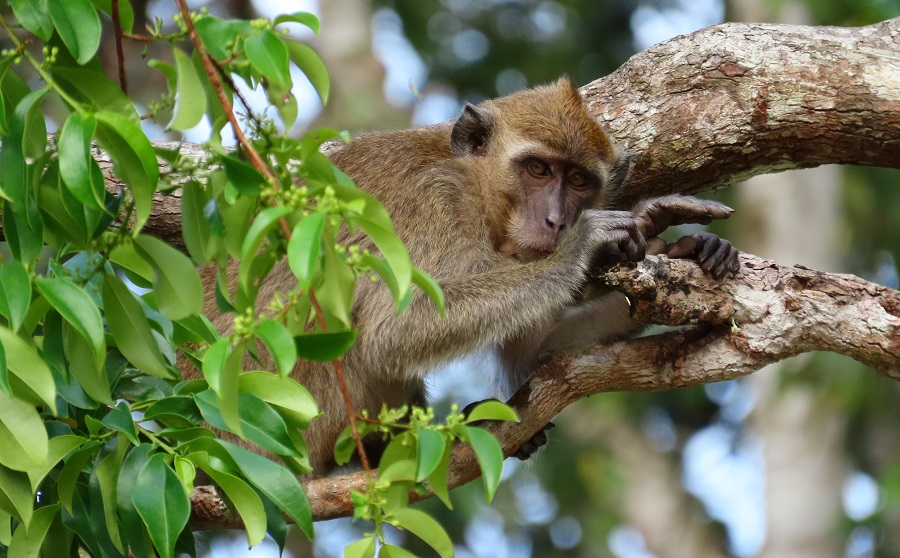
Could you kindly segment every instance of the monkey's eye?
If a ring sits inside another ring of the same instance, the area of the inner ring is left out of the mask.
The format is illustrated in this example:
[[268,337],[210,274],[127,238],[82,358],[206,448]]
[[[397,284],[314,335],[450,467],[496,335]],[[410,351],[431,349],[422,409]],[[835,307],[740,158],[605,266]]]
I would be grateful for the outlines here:
[[588,187],[590,182],[584,174],[580,172],[577,172],[570,174],[567,180],[568,184],[573,187],[577,189],[582,189]]
[[538,159],[533,159],[528,162],[528,169],[531,174],[535,176],[546,176],[550,175],[550,168],[548,164]]

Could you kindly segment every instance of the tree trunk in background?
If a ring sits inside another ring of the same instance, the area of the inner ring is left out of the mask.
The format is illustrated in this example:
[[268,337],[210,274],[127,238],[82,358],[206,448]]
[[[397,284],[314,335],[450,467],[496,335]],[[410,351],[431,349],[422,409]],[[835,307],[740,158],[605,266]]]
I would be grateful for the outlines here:
[[[795,382],[783,388],[785,376],[810,357],[803,355],[770,366],[749,378],[758,399],[749,421],[763,441],[766,513],[766,541],[759,556],[763,558],[825,558],[843,556],[842,542],[833,536],[841,518],[841,488],[847,472],[843,444],[845,425],[839,413],[823,408],[823,400],[812,387]],[[838,167],[825,167],[755,177],[738,188],[739,201],[736,216],[740,233],[735,243],[742,250],[778,261],[784,265],[799,264],[825,271],[840,271],[843,256],[837,251],[841,210],[840,171]],[[780,13],[768,13],[761,0],[735,0],[732,5],[737,20],[809,24],[809,16],[798,2],[784,2]]]
[[370,130],[409,125],[409,112],[391,106],[385,98],[383,91],[385,72],[380,62],[375,58],[372,48],[372,18],[371,3],[354,0],[327,0],[319,2],[322,27],[325,31],[313,43],[329,69],[331,88],[329,101],[317,121],[332,128],[355,130]]

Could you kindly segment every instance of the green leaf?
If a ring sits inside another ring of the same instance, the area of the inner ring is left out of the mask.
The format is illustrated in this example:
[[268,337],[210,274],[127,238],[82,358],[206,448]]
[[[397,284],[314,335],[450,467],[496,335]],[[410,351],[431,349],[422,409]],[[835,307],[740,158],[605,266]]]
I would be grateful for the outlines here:
[[203,186],[196,181],[191,180],[182,187],[182,210],[181,214],[182,232],[186,247],[193,260],[197,264],[203,264],[209,262],[216,253],[210,244],[211,236],[210,220],[206,216],[206,208],[209,203],[213,203]]
[[27,472],[33,493],[38,491],[42,482],[46,476],[61,460],[75,449],[87,441],[86,439],[80,436],[70,435],[58,436],[49,440],[47,457],[40,467],[32,469]]
[[376,547],[376,541],[374,536],[368,536],[349,544],[344,549],[343,554],[344,558],[374,558]]
[[[231,346],[228,338],[221,338],[208,349],[203,358],[202,369],[204,377],[216,396],[212,402],[214,411],[220,414],[222,423],[218,427],[226,427],[238,435],[243,435],[242,427],[239,416],[238,397],[239,376],[242,370],[241,363],[243,350]],[[205,411],[201,406],[201,412],[205,415],[211,411]]]
[[319,301],[323,309],[342,322],[348,329],[352,322],[350,315],[355,287],[355,276],[347,264],[336,252],[333,244],[328,242],[330,234],[325,234],[324,280],[322,286],[318,288],[317,293]]
[[416,558],[415,555],[398,546],[388,544],[384,544],[379,551],[379,558]]
[[225,45],[244,33],[250,32],[252,28],[250,21],[230,20],[224,20],[210,16],[198,19],[195,23],[196,29],[209,53],[220,62],[226,59],[230,54]]
[[445,300],[443,292],[440,286],[431,276],[417,268],[413,266],[412,271],[412,280],[413,284],[420,288],[433,302],[443,318],[445,314]]
[[394,510],[391,515],[389,522],[412,533],[424,541],[440,555],[444,558],[452,558],[454,554],[454,548],[450,538],[444,529],[437,521],[427,514],[417,509],[406,508]]
[[97,361],[88,342],[73,328],[67,324],[63,329],[65,355],[71,372],[77,381],[77,385],[89,396],[96,401],[108,405],[113,405],[113,400],[111,396],[109,379],[103,363]]
[[114,171],[130,189],[134,198],[136,210],[135,230],[141,230],[150,214],[153,194],[158,183],[159,173],[155,153],[151,144],[138,123],[117,113],[101,111],[95,114],[99,125],[96,134],[97,141],[108,153],[114,164]]
[[258,326],[256,332],[258,336],[266,346],[275,363],[280,375],[283,377],[289,376],[295,365],[297,358],[297,349],[293,338],[285,326],[280,323],[270,319],[265,319]]
[[32,518],[34,498],[30,488],[29,480],[25,472],[14,471],[0,465],[0,510],[3,510],[19,520],[27,527]]
[[3,450],[0,454],[0,464],[18,471],[27,471],[43,464],[48,455],[48,436],[40,416],[34,407],[20,400],[0,392],[0,446]]
[[102,294],[108,329],[120,352],[138,369],[145,373],[162,378],[176,379],[179,377],[168,369],[167,363],[160,350],[144,311],[134,295],[116,275],[104,275]]
[[[0,326],[0,342],[3,346],[6,354],[6,365],[9,372],[16,376],[27,389],[35,395],[56,414],[56,408],[55,398],[56,392],[55,385],[52,374],[48,366],[38,355],[35,350],[7,328]],[[15,394],[21,398],[23,396],[14,390]]]
[[296,13],[278,15],[274,20],[273,25],[277,26],[282,23],[290,22],[299,23],[309,28],[317,35],[319,35],[320,29],[320,23],[318,19],[314,14],[306,12],[294,12]]
[[205,451],[188,455],[188,459],[206,472],[219,488],[224,491],[233,504],[241,518],[247,533],[249,547],[257,546],[264,539],[266,532],[267,520],[264,506],[258,494],[245,482],[241,478],[212,466]]
[[139,235],[134,240],[135,245],[145,258],[153,263],[154,271],[153,285],[156,302],[161,313],[171,320],[178,320],[201,312],[203,301],[203,286],[198,273],[190,259],[182,253],[160,240],[146,235]]
[[348,217],[348,221],[360,227],[372,240],[376,245],[389,265],[396,280],[401,299],[405,296],[411,284],[412,268],[408,253],[402,242],[392,230],[384,228],[377,223],[360,216],[353,215]]
[[511,407],[497,400],[488,400],[480,403],[474,407],[466,418],[466,424],[468,424],[483,420],[493,420],[515,422],[519,421],[517,414]]
[[116,487],[116,508],[122,526],[122,530],[129,547],[137,558],[148,558],[154,555],[150,546],[149,534],[133,504],[132,497],[139,473],[146,463],[153,446],[149,444],[143,444],[130,450],[124,459],[120,469]]
[[14,534],[8,550],[7,558],[39,558],[41,554],[41,547],[52,523],[59,513],[60,509],[60,504],[51,504],[35,510],[32,520],[27,526],[23,524],[19,525]]
[[12,516],[4,510],[0,508],[0,545],[8,547],[11,543],[12,535],[11,528]]
[[23,27],[46,42],[51,38],[54,29],[52,20],[48,11],[48,0],[11,0],[10,4],[16,18]]
[[446,505],[448,509],[453,509],[448,487],[448,471],[450,458],[452,451],[452,444],[447,444],[443,452],[441,459],[433,471],[428,477],[428,484],[434,494]]
[[176,539],[187,524],[190,513],[190,502],[187,493],[173,470],[167,466],[163,454],[155,454],[148,460],[139,473],[132,494],[132,501],[136,510],[144,521],[153,542],[162,558],[173,558]]
[[96,362],[104,363],[106,349],[102,319],[98,308],[83,289],[67,278],[61,277],[46,278],[37,277],[34,282],[38,290],[51,305],[77,331],[89,342]]
[[[27,166],[25,157],[35,155],[39,157],[44,152],[43,143],[40,147],[40,153],[31,153],[37,150],[37,145],[31,145],[36,141],[33,136],[42,136],[36,140],[46,142],[46,130],[40,130],[40,126],[30,126],[31,116],[35,114],[41,116],[39,108],[48,88],[42,88],[28,93],[16,104],[12,117],[8,123],[8,133],[3,136],[0,148],[0,180],[6,197],[11,200],[14,212],[21,216],[26,216],[26,203],[30,189],[30,184],[27,179]],[[4,230],[9,226],[5,217],[3,222]],[[42,117],[39,124],[45,124]]]
[[220,441],[222,445],[240,467],[245,477],[268,498],[287,514],[303,531],[311,541],[313,537],[312,516],[306,493],[297,478],[283,467],[259,455],[250,452],[234,444]]
[[7,318],[13,331],[17,331],[21,325],[30,304],[32,290],[29,275],[22,264],[17,261],[4,261],[0,269],[0,314]]
[[166,127],[167,129],[184,130],[190,129],[200,123],[207,107],[206,103],[207,99],[199,77],[194,67],[190,57],[178,48],[172,48],[177,70],[177,83],[176,98],[173,117]]
[[58,141],[59,167],[59,172],[63,183],[77,200],[92,210],[98,210],[103,207],[105,192],[105,186],[103,181],[96,185],[92,179],[91,163],[93,159],[90,152],[92,139],[96,128],[96,120],[93,115],[79,112],[72,112],[68,117],[60,133]]
[[73,498],[76,487],[85,466],[101,448],[99,442],[93,441],[86,444],[66,459],[57,481],[57,491],[59,496],[59,500],[70,514],[74,513],[73,504]]
[[[240,393],[238,397],[238,405],[240,412],[240,425],[239,432],[242,437],[277,455],[299,455],[289,435],[283,418],[273,409],[256,396],[248,393]],[[194,395],[204,419],[216,428],[230,428],[223,419],[218,407],[218,403],[210,389]]]
[[471,445],[475,453],[481,469],[486,495],[486,500],[490,503],[499,484],[503,465],[503,456],[501,447],[495,438],[487,431],[480,427],[467,427]]
[[[95,465],[89,479],[89,487],[93,520],[98,521],[98,507],[102,508],[102,515],[105,526],[105,536],[119,554],[125,554],[125,547],[122,541],[116,505],[116,486],[124,456],[129,446],[123,435],[119,435],[113,440],[107,443],[105,447],[113,449],[106,455],[101,457]],[[102,540],[100,544],[105,544]]]
[[101,25],[98,15],[89,0],[49,0],[48,5],[49,13],[55,27],[69,51],[80,65],[86,64],[94,55],[98,49],[101,37]]
[[304,292],[308,289],[315,274],[319,268],[319,258],[322,242],[322,232],[326,215],[322,212],[313,212],[299,221],[293,229],[287,250],[289,267],[297,278],[300,287]]
[[283,40],[269,30],[263,30],[246,38],[244,42],[245,53],[253,68],[274,85],[283,88],[289,88],[291,83],[288,52]]
[[239,270],[239,278],[242,288],[247,289],[251,267],[259,247],[267,234],[278,224],[280,219],[291,213],[293,209],[287,206],[277,206],[268,208],[260,211],[246,235],[241,250],[241,258]]
[[421,482],[432,474],[439,465],[444,454],[447,444],[444,436],[436,430],[426,428],[422,428],[418,430],[417,451],[417,464],[416,481]]
[[275,406],[282,412],[287,411],[288,416],[295,422],[298,427],[305,428],[313,418],[319,415],[319,411],[311,394],[300,384],[291,378],[279,376],[266,372],[248,372],[240,376],[240,393],[252,393],[267,403]]
[[[51,69],[53,78],[68,94],[94,110],[116,113],[127,118],[136,124],[140,124],[140,117],[130,99],[121,89],[119,84],[107,77],[100,68],[86,67],[66,67],[56,64]],[[120,0],[120,5],[125,4]]]
[[304,334],[295,337],[298,355],[304,359],[325,362],[329,362],[337,359],[344,355],[355,343],[357,333],[354,329],[346,331]]
[[237,156],[225,156],[218,159],[222,164],[229,182],[240,194],[250,197],[255,197],[259,195],[261,189],[265,184],[265,179],[262,174],[251,165],[237,158]]
[[140,444],[137,434],[135,423],[127,403],[123,402],[119,403],[106,414],[101,421],[105,426],[115,431],[122,432],[135,447]]
[[326,66],[314,49],[303,43],[291,40],[287,40],[283,42],[287,48],[290,58],[300,69],[306,76],[317,92],[323,103],[327,103],[330,87],[330,81]]
[[145,410],[144,420],[157,420],[168,423],[174,420],[186,428],[190,425],[197,425],[202,421],[202,417],[194,401],[193,397],[185,395],[186,396],[171,396],[158,400]]

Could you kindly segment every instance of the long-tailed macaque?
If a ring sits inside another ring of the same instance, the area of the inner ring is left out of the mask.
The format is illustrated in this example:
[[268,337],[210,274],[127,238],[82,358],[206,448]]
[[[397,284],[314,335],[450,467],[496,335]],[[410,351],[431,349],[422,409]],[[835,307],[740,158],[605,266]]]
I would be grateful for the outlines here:
[[[642,260],[649,240],[655,251],[693,257],[710,273],[718,278],[737,271],[737,251],[713,235],[697,234],[669,247],[656,237],[670,225],[729,217],[731,210],[720,203],[675,195],[644,201],[629,211],[616,210],[633,156],[618,152],[586,108],[572,81],[564,78],[554,84],[526,90],[475,106],[467,105],[454,124],[358,136],[330,157],[361,188],[380,199],[392,217],[396,233],[407,245],[413,263],[433,276],[442,286],[446,300],[446,317],[442,319],[430,300],[418,291],[408,310],[397,316],[388,288],[359,281],[353,315],[358,332],[357,343],[344,358],[344,370],[355,407],[376,414],[383,405],[424,404],[423,376],[440,365],[486,346],[498,347],[509,388],[518,387],[531,373],[541,351],[619,338],[635,333],[640,327],[631,321],[624,296],[586,289],[590,272],[598,262]],[[310,390],[324,414],[313,422],[307,436],[311,462],[319,475],[333,467],[333,446],[348,419],[331,365],[299,361],[293,376]],[[295,281],[286,265],[280,264],[260,293],[291,289]],[[362,237],[344,239],[371,248]],[[215,316],[215,303],[210,299],[205,310]],[[213,319],[223,329],[229,316]]]

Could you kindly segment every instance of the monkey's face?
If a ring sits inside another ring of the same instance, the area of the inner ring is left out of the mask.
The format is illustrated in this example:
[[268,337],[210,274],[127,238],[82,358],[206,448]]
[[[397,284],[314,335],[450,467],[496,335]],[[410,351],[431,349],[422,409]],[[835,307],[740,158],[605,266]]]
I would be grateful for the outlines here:
[[599,196],[603,178],[581,166],[561,158],[530,152],[526,152],[512,159],[514,173],[520,189],[519,205],[511,212],[506,233],[507,241],[500,249],[522,261],[530,261],[548,256],[554,252],[564,234],[571,228],[583,210],[592,206]]

